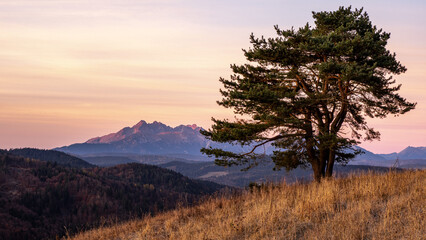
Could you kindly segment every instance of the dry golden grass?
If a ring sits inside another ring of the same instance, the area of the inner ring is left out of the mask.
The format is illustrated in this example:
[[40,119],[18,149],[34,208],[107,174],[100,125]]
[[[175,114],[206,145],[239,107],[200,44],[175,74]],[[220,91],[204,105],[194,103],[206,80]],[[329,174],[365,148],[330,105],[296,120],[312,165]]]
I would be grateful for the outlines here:
[[179,209],[156,216],[81,233],[71,238],[75,240],[96,239],[228,239],[426,239],[425,203],[426,195],[426,170],[418,171],[392,172],[381,175],[371,173],[340,179],[331,179],[321,183],[269,186],[253,193],[247,192],[239,196],[211,199],[196,207]]

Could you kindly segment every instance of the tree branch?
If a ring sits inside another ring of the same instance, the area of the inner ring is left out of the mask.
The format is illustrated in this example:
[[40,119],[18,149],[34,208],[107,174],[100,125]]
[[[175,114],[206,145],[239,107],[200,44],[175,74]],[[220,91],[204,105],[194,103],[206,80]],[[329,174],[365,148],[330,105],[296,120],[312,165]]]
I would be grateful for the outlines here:
[[246,156],[253,153],[258,147],[262,146],[267,143],[273,141],[287,137],[294,136],[301,136],[304,134],[291,134],[281,135],[282,134],[278,135],[269,139],[268,139],[265,141],[261,143],[254,146],[250,152],[245,153],[239,156]]

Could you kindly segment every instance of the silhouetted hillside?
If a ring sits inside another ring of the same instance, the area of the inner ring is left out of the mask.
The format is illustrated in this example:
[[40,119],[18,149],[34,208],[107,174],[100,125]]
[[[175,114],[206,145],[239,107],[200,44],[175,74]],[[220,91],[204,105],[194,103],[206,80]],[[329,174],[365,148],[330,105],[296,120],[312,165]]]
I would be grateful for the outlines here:
[[139,164],[130,164],[107,168],[94,168],[88,169],[68,168],[55,163],[38,161],[12,155],[3,151],[0,155],[0,239],[49,239],[64,235],[66,230],[71,233],[77,230],[87,229],[109,221],[120,221],[149,214],[154,214],[160,211],[175,208],[178,204],[183,205],[193,204],[199,200],[201,196],[215,192],[223,187],[215,183],[193,180],[172,171],[154,166]]
[[51,162],[55,162],[58,164],[72,167],[85,168],[90,168],[95,166],[81,159],[62,152],[57,151],[53,150],[45,150],[30,148],[22,148],[20,149],[12,149],[8,151],[14,155],[21,156],[25,158],[37,159],[43,161]]

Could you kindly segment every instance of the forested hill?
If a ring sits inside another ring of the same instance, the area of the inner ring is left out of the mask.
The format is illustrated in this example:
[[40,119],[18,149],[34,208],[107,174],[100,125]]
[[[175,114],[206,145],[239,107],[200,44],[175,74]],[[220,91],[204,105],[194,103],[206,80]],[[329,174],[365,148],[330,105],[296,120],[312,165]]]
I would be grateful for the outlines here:
[[63,152],[52,150],[45,150],[30,148],[22,148],[18,149],[12,149],[8,151],[14,155],[21,156],[25,158],[37,159],[43,161],[52,162],[56,162],[57,164],[81,168],[90,168],[95,166],[79,158],[70,155]]
[[65,167],[55,163],[39,161],[13,155],[5,151],[0,151],[0,239],[53,239],[57,236],[62,236],[67,232],[72,233],[78,230],[88,229],[112,219],[119,222],[127,219],[174,208],[178,205],[184,205],[196,203],[203,196],[214,192],[224,187],[215,183],[193,180],[172,171],[153,166],[134,163],[107,168],[96,168],[82,169]]

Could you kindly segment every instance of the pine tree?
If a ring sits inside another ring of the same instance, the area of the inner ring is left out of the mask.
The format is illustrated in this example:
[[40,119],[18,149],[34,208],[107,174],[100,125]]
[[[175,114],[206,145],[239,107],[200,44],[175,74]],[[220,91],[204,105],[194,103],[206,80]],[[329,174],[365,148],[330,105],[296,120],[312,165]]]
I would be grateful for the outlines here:
[[367,125],[366,118],[383,118],[390,114],[397,115],[413,110],[416,104],[409,102],[398,94],[401,85],[396,85],[393,76],[403,73],[407,70],[386,47],[390,34],[372,25],[368,15],[363,9],[355,9],[340,7],[337,11],[312,12],[315,23],[313,27],[308,24],[298,29],[282,30],[275,25],[277,36],[273,38],[256,38],[252,33],[250,37],[252,48],[243,51],[249,63],[242,65],[230,65],[233,72],[229,79],[219,78],[225,89],[220,89],[223,99],[217,103],[223,107],[233,109],[235,114],[240,116],[234,121],[211,118],[215,122],[210,130],[201,132],[208,138],[217,142],[228,142],[252,146],[251,152],[238,153],[216,148],[204,148],[200,151],[208,155],[216,157],[216,163],[223,166],[238,165],[247,165],[247,169],[257,164],[261,156],[256,149],[268,143],[275,147],[272,157],[276,169],[284,168],[290,170],[300,166],[312,166],[315,181],[332,176],[334,163],[339,162],[345,164],[358,153],[353,147],[362,140],[380,139],[380,133]]

